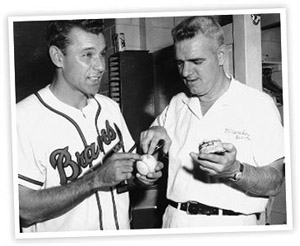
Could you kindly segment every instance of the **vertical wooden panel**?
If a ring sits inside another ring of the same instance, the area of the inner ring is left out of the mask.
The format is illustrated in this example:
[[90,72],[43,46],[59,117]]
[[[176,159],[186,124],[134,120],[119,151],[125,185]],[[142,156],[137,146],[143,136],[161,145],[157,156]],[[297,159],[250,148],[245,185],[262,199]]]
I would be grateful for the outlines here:
[[250,15],[233,15],[233,27],[234,49],[234,62],[235,78],[239,80],[239,81],[257,89],[262,90],[262,79],[261,38],[261,26],[259,22],[256,26],[253,22]]

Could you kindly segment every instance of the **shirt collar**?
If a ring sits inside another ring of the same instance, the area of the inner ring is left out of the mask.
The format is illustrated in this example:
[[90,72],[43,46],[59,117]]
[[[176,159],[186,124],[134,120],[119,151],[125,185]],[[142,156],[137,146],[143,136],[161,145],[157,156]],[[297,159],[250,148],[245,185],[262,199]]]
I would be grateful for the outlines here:
[[81,110],[80,110],[65,103],[59,100],[53,93],[50,89],[50,84],[43,88],[45,89],[39,90],[40,94],[45,101],[50,105],[51,105],[57,109],[67,114],[70,112],[78,113],[82,114],[82,112],[86,112],[93,111],[97,106],[97,105],[94,99],[90,97],[87,100],[87,105]]
[[[231,95],[235,94],[236,89],[238,81],[234,79],[232,75],[228,74],[225,75],[228,76],[230,80],[230,84],[226,92],[214,103],[213,107],[218,106],[216,105],[222,106],[226,106],[231,104],[232,102],[232,97]],[[182,98],[182,101],[197,118],[201,118],[203,117],[200,105],[200,102],[198,98],[196,97],[189,97],[185,95],[186,96]]]

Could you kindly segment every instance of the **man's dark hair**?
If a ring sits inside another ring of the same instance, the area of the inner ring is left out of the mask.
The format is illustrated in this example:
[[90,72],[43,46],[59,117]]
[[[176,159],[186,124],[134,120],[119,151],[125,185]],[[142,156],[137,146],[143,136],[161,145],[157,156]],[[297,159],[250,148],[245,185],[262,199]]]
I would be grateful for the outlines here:
[[84,19],[80,20],[65,20],[51,21],[48,25],[46,29],[46,40],[48,48],[53,45],[57,46],[65,55],[66,48],[70,43],[69,37],[68,35],[72,28],[76,27],[88,32],[98,35],[98,34],[103,32],[103,20],[101,19]]
[[224,44],[224,35],[222,27],[211,16],[195,16],[185,19],[172,29],[172,35],[174,42],[174,43],[182,41],[187,39],[191,39],[197,35],[198,34],[203,34],[204,36],[213,40],[216,42],[216,46],[218,47],[223,44]]

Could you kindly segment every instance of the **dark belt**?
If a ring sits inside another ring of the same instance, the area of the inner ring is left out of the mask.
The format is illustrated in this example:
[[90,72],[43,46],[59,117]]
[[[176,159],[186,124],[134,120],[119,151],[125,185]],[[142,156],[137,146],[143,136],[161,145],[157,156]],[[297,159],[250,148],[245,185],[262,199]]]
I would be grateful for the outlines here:
[[188,214],[197,215],[195,214],[214,215],[219,215],[219,212],[222,211],[222,215],[227,215],[233,216],[242,215],[242,213],[235,212],[231,210],[221,209],[214,207],[208,206],[204,204],[196,202],[197,201],[190,201],[182,203],[178,203],[171,200],[168,200],[168,204],[177,209],[179,209],[186,212]]

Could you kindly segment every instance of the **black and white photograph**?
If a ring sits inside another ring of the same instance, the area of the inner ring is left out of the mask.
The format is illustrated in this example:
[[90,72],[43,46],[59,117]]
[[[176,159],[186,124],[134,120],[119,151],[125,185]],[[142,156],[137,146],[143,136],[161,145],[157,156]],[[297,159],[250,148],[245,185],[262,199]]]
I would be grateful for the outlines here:
[[237,227],[287,225],[289,212],[286,208],[285,174],[290,165],[285,159],[286,153],[284,142],[284,111],[281,40],[281,30],[285,15],[284,11],[259,12],[257,9],[254,13],[217,15],[184,12],[181,16],[167,16],[108,18],[81,16],[62,16],[50,20],[12,21],[13,34],[16,105],[16,156],[20,233],[67,232],[87,231],[91,233],[111,230],[170,229]]
[[7,19],[7,32],[9,83],[10,142],[11,146],[10,170],[11,236],[14,243],[21,242],[78,242],[110,243],[110,239],[125,241],[160,238],[161,242],[176,241],[176,236],[198,237],[195,242],[205,238],[234,236],[237,240],[246,236],[264,235],[268,236],[293,233],[295,222],[293,187],[292,132],[289,70],[288,43],[288,12],[285,7],[275,5],[269,8],[250,7],[227,10],[215,8],[211,10],[197,9],[192,10],[101,13],[86,13],[10,14]]

